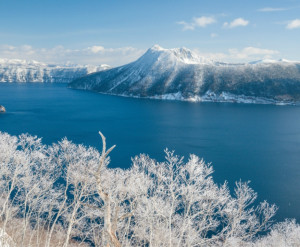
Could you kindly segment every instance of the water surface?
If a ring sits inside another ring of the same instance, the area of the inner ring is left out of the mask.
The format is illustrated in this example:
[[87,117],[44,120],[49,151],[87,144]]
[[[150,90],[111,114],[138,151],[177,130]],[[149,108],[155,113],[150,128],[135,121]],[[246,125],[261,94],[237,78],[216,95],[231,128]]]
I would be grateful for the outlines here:
[[279,221],[285,218],[295,218],[300,221],[300,107],[291,106],[257,105],[222,103],[197,103],[153,100],[128,98],[97,94],[97,93],[68,89],[65,84],[16,84],[0,83],[0,104],[6,107],[8,113],[0,114],[0,130],[15,135],[26,132],[43,138],[44,143],[50,144],[65,137],[77,143],[93,146],[100,150],[101,146],[100,138],[97,133],[100,129],[107,138],[108,145],[116,144],[117,148],[111,154],[111,167],[129,167],[131,162],[130,158],[140,153],[146,153],[158,160],[163,160],[165,147],[175,150],[177,154],[187,157],[191,153],[197,154],[208,162],[212,162],[215,171],[214,178],[219,184],[227,180],[232,188],[235,180],[251,181],[250,185],[257,192],[259,201],[266,200],[279,206],[279,210],[276,217]]

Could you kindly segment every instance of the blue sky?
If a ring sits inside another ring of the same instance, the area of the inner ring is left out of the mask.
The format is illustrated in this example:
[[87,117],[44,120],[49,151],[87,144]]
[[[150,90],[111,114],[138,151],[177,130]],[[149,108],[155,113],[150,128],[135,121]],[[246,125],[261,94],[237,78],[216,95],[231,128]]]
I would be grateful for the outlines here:
[[132,61],[142,54],[146,49],[156,44],[166,48],[186,47],[196,51],[201,55],[217,60],[232,61],[247,61],[265,58],[300,60],[300,0],[245,1],[203,0],[125,0],[121,1],[113,0],[71,0],[38,0],[0,0],[0,58],[36,59],[43,62],[64,63],[68,61],[72,63],[93,64],[106,63],[115,66]]

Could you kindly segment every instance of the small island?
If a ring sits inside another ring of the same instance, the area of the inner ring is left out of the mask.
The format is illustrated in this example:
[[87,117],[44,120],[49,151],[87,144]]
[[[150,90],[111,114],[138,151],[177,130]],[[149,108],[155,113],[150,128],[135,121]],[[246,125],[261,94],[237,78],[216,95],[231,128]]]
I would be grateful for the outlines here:
[[6,110],[4,106],[0,105],[0,113],[2,113],[6,112]]

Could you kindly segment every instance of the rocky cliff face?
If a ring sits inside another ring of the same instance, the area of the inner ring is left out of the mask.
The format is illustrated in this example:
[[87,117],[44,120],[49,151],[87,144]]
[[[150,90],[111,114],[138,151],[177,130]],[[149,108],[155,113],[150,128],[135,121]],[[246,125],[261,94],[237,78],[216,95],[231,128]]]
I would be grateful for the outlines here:
[[0,59],[0,82],[44,82],[63,83],[67,83],[75,79],[86,75],[95,72],[101,71],[110,68],[108,65],[95,66],[91,66],[87,65],[86,66],[74,65],[53,65],[32,61],[20,60],[14,59],[10,60],[6,59]]
[[243,102],[243,98],[252,103],[256,103],[256,100],[272,103],[281,102],[300,102],[300,63],[283,60],[277,61],[267,60],[250,63],[236,64],[223,63],[210,61],[198,56],[190,50],[184,48],[174,49],[164,49],[158,46],[154,46],[135,62],[116,68],[89,75],[76,79],[70,83],[70,87],[80,89],[91,90],[104,93],[140,97],[160,98],[186,100],[207,101],[234,101]]

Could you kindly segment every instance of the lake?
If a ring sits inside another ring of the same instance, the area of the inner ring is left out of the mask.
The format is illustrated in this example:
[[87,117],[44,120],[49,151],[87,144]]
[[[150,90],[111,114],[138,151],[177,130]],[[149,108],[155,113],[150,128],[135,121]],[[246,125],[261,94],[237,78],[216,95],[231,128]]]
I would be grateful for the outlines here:
[[108,145],[116,144],[117,148],[111,153],[111,167],[129,168],[132,157],[140,153],[145,153],[162,162],[164,155],[163,151],[166,147],[187,158],[191,152],[203,158],[207,162],[211,162],[215,171],[213,176],[215,181],[222,184],[226,179],[232,189],[235,180],[251,181],[250,185],[258,194],[258,201],[266,200],[271,203],[275,203],[280,208],[275,219],[294,218],[300,221],[300,107],[294,106],[261,105],[247,104],[217,103],[197,103],[128,98],[99,94],[91,92],[68,89],[66,84],[46,84],[38,83],[34,84],[0,83],[0,104],[6,107],[7,113],[0,115],[0,131],[15,135],[26,132],[43,138],[43,142],[47,144],[58,141],[65,137],[76,143],[81,143],[101,149],[101,140],[98,134],[99,129],[106,136]]

